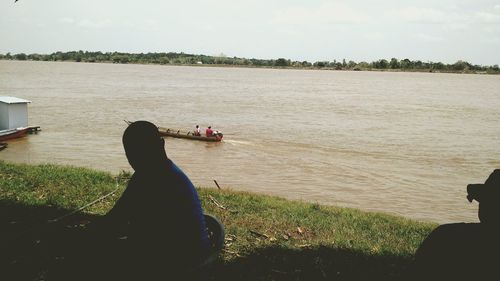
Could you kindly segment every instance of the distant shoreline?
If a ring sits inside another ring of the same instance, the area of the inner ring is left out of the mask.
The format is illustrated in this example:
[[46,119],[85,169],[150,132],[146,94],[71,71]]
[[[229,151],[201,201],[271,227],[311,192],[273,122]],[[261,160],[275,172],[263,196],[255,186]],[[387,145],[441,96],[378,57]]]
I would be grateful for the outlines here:
[[476,65],[460,60],[452,64],[446,64],[439,62],[424,62],[419,60],[399,59],[393,58],[389,60],[383,59],[371,62],[360,62],[341,60],[343,61],[317,61],[313,63],[306,61],[293,61],[285,58],[271,59],[251,59],[235,57],[228,57],[223,54],[217,56],[213,56],[179,53],[133,53],[105,52],[72,51],[68,52],[57,52],[50,54],[0,54],[0,60],[37,61],[61,61],[95,63],[105,63],[153,65],[193,66],[200,67],[227,67],[250,68],[279,69],[318,70],[357,71],[400,72],[441,73],[472,74],[500,74],[500,67],[496,65],[488,66]]
[[500,72],[489,72],[467,71],[455,71],[447,70],[449,71],[426,69],[375,69],[371,68],[359,69],[339,69],[324,67],[325,68],[307,67],[296,67],[288,66],[290,67],[267,66],[245,65],[212,64],[166,64],[141,62],[118,63],[111,61],[89,62],[71,60],[57,61],[24,60],[10,59],[0,59],[0,61],[19,61],[42,62],[69,62],[76,63],[99,64],[111,64],[134,65],[148,65],[171,66],[203,67],[237,68],[258,69],[294,70],[328,71],[351,72],[378,72],[401,73],[424,73],[447,74],[463,74],[486,75],[500,75]]

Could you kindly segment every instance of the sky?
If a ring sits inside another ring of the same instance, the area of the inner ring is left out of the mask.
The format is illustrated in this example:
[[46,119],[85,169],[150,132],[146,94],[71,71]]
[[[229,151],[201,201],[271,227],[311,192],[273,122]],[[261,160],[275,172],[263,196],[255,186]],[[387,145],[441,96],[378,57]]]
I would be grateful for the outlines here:
[[341,60],[368,61],[393,58],[452,63],[462,59],[474,64],[491,65],[500,64],[500,0],[349,0],[185,0],[179,1],[155,0],[24,0],[0,0],[0,53],[47,53],[76,50],[114,52],[180,52],[210,55],[224,55],[250,58],[275,59],[280,57],[300,61]]

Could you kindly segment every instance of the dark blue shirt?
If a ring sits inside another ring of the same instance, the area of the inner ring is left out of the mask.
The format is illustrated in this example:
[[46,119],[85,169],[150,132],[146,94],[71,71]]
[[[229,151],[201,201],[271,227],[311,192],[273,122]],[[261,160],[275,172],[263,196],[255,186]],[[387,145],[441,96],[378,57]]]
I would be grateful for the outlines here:
[[208,236],[200,201],[197,193],[191,181],[172,161],[168,160],[163,167],[149,171],[143,171],[134,173],[124,193],[107,216],[111,221],[125,225],[133,257],[139,260],[147,259],[149,264],[156,264],[157,266],[186,267],[196,266],[208,255],[209,247]]

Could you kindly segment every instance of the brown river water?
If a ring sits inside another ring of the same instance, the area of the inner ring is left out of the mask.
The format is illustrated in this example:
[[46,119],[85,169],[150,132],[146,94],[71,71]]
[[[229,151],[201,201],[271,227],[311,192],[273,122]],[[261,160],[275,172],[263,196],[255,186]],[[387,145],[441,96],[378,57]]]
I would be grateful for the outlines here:
[[29,106],[29,123],[43,128],[40,133],[9,142],[9,147],[0,153],[0,159],[12,162],[65,164],[88,167],[117,173],[122,170],[131,170],[123,152],[121,137],[126,125],[123,120],[148,120],[160,126],[188,130],[199,124],[203,129],[209,125],[226,133],[222,143],[208,143],[179,139],[166,138],[167,153],[188,175],[196,185],[215,188],[214,179],[224,188],[270,194],[288,198],[400,215],[415,219],[438,222],[477,222],[477,204],[466,201],[466,184],[483,182],[494,168],[500,168],[500,76],[448,74],[327,71],[105,64],[0,61],[0,95],[13,96],[33,101]]

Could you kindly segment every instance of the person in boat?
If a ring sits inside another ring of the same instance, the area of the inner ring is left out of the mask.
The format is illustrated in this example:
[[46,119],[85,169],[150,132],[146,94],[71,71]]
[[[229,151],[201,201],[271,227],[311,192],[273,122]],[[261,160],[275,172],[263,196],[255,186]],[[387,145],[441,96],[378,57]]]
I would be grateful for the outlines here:
[[474,199],[479,202],[479,209],[478,214],[480,223],[452,223],[440,225],[430,233],[417,250],[415,257],[415,264],[411,275],[416,280],[489,280],[498,273],[498,259],[494,258],[500,251],[500,169],[495,169],[484,184],[468,184],[467,189],[467,198],[471,203]]
[[209,137],[215,137],[220,140],[221,139],[223,138],[223,134],[219,131],[217,130],[213,130],[212,131],[211,126],[208,126],[207,130],[206,128],[206,136]]
[[188,280],[193,277],[187,277],[186,272],[200,264],[209,253],[209,242],[203,214],[199,198],[193,184],[180,168],[175,165],[173,161],[168,158],[164,146],[164,140],[160,137],[157,126],[147,121],[137,121],[129,125],[123,136],[123,143],[128,161],[135,171],[125,191],[106,217],[110,224],[124,228],[128,238],[127,268],[133,270],[129,277],[133,276],[137,280],[156,280],[174,277],[178,280]]
[[196,125],[195,130],[193,134],[195,136],[201,136],[201,133],[199,125]]
[[206,137],[212,137],[213,135],[213,129],[212,131],[211,126],[208,126],[207,130],[206,128]]
[[214,130],[212,135],[216,137],[218,139],[222,139],[223,137],[223,136],[222,132],[218,131],[219,130]]

